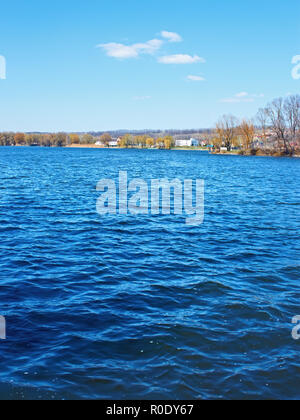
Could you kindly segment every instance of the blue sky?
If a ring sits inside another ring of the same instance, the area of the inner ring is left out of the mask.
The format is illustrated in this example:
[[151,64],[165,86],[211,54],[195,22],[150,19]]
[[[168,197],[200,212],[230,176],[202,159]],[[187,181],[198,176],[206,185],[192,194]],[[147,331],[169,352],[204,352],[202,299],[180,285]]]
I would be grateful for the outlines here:
[[300,53],[300,0],[246,0],[242,2],[237,0],[114,0],[106,1],[84,0],[61,1],[11,0],[1,4],[0,55],[5,57],[7,65],[6,80],[0,80],[0,130],[27,131],[77,131],[154,128],[196,128],[212,126],[221,114],[231,113],[239,117],[253,116],[259,108],[275,97],[300,92],[300,79],[292,79],[292,58]]

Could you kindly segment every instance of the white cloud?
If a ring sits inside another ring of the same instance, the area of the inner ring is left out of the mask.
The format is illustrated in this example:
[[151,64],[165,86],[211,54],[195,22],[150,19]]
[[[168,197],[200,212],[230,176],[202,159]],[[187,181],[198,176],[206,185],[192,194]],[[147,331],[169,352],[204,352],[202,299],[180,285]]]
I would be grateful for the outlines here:
[[252,98],[240,99],[242,98],[233,97],[235,98],[226,98],[221,100],[220,102],[225,103],[249,103],[254,102],[254,99]]
[[162,37],[168,40],[168,41],[173,43],[182,42],[182,37],[178,34],[173,32],[163,31],[162,30],[161,35]]
[[139,43],[131,45],[127,45],[119,43],[113,43],[101,44],[96,47],[101,48],[106,52],[106,54],[110,57],[121,59],[134,58],[138,57],[140,53],[147,54],[152,54],[159,50],[163,44],[163,41],[158,39],[154,39],[144,43]]
[[135,44],[134,46],[133,46],[136,50],[146,54],[152,54],[161,48],[163,44],[163,42],[162,40],[154,39],[144,43]]
[[[100,44],[96,47],[103,50],[109,58],[124,59],[136,58],[143,54],[153,55],[154,54],[161,49],[161,48],[167,41],[173,43],[182,41],[182,37],[178,34],[174,32],[162,31],[161,35],[163,39],[153,39],[143,43],[136,43],[131,45],[127,45],[123,43],[119,43],[113,42]],[[188,54],[175,54],[173,55],[166,55],[158,58],[158,63],[169,64],[183,64],[206,63],[205,59],[196,55],[193,56]],[[196,81],[203,81],[204,79],[199,76],[189,76],[189,80]]]
[[133,58],[138,56],[138,53],[134,47],[130,46],[126,46],[122,44],[114,43],[109,43],[105,44],[101,44],[96,47],[101,48],[107,53],[108,57],[121,58]]
[[200,76],[193,75],[189,75],[187,78],[188,80],[198,82],[202,81],[206,81],[206,79],[204,77]]
[[233,97],[220,100],[220,102],[225,103],[251,103],[255,101],[255,99],[263,98],[264,96],[264,94],[250,94],[247,92],[239,92]]
[[196,55],[193,56],[185,54],[174,54],[176,55],[163,56],[158,59],[159,62],[165,64],[191,64],[199,62],[204,63],[206,62],[205,59],[200,57]]

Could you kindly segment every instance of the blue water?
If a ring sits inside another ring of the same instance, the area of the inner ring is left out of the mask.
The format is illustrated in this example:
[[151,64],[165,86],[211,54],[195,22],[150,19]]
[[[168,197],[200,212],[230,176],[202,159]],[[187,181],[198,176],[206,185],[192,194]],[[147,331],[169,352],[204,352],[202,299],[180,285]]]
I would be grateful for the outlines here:
[[[300,201],[299,177],[300,159],[208,155],[199,152],[77,149],[0,148],[0,314],[7,317],[7,341],[0,341],[0,398],[112,398],[116,399],[271,398],[300,398],[299,342],[292,339],[292,317],[300,314],[300,265],[299,261]],[[99,194],[95,188],[100,178],[116,178],[120,170],[127,170],[130,178],[204,178],[206,183],[206,211],[204,224],[198,227],[187,227],[182,216],[100,216],[94,211]]]

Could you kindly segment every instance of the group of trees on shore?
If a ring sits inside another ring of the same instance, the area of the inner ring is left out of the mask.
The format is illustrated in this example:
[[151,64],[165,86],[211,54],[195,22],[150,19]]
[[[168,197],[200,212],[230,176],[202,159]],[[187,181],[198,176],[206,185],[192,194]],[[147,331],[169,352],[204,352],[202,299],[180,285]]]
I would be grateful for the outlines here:
[[[8,132],[0,133],[0,146],[10,146],[14,145],[27,146],[62,147],[70,145],[83,145],[100,143],[104,147],[109,147],[110,143],[113,139],[109,133],[103,133],[100,137],[96,137],[90,134],[84,134],[84,135],[60,133],[52,134],[29,134]],[[154,147],[170,149],[175,146],[175,142],[172,136],[169,136],[154,138],[147,135],[139,135],[135,136],[130,134],[126,134],[118,141],[118,146],[122,148],[134,148],[132,147],[149,148]]]
[[53,146],[58,147],[62,147],[67,145],[67,139],[73,135],[68,136],[64,133],[48,134],[29,134],[8,132],[0,133],[0,146],[8,146],[15,145],[26,146],[24,145],[30,146],[35,145],[49,147]]
[[[251,120],[244,119],[240,121],[232,115],[225,115],[219,119],[214,129],[208,131],[206,135],[201,133],[201,139],[208,145],[212,145],[217,152],[224,148],[228,151],[239,149],[241,153],[257,154],[263,148],[263,153],[291,155],[300,150],[300,95],[293,95],[288,97],[276,99],[265,107],[259,110],[255,119]],[[62,147],[72,145],[100,144],[104,147],[109,147],[113,139],[109,133],[104,133],[100,135],[85,134],[49,133],[22,133],[2,132],[0,136],[0,146],[20,145],[54,147]],[[172,149],[175,145],[175,140],[170,134],[158,133],[157,136],[125,134],[118,139],[118,148],[159,148]]]
[[120,139],[119,147],[126,148],[134,147],[147,148],[151,148],[153,147],[169,149],[173,148],[175,146],[175,142],[173,137],[169,135],[164,137],[153,138],[146,135],[139,136],[135,136],[127,134]]
[[262,148],[264,153],[267,151],[272,154],[292,155],[296,151],[300,149],[300,95],[293,95],[288,97],[276,99],[265,107],[259,110],[254,120],[243,120],[239,122],[238,119],[231,115],[226,115],[221,118],[216,125],[214,134],[212,141],[215,149],[219,150],[224,146],[229,152],[234,148],[239,148],[242,153],[248,152],[254,154],[258,153]]
[[99,138],[95,137],[90,134],[85,134],[81,135],[77,134],[69,134],[63,133],[45,134],[33,133],[28,134],[22,133],[4,132],[0,134],[0,145],[3,146],[19,145],[22,146],[31,146],[33,145],[49,147],[64,147],[68,145],[75,144],[95,144],[97,141],[102,140],[104,145],[112,140],[110,134],[105,134]]

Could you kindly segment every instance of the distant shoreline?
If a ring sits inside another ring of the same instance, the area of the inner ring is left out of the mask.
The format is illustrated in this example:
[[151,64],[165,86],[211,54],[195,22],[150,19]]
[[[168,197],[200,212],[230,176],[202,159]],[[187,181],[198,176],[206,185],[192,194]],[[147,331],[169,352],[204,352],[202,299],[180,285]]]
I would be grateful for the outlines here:
[[130,149],[141,150],[174,150],[199,151],[203,152],[205,151],[209,152],[209,150],[204,148],[196,147],[176,147],[169,149],[149,148],[147,148],[147,147],[143,149],[138,147],[130,147],[126,148],[122,147],[107,147],[91,144],[71,144],[64,147],[69,148],[93,148],[111,150],[126,150]]
[[187,151],[202,152],[206,152],[212,155],[234,156],[263,157],[289,157],[300,158],[300,155],[286,156],[274,156],[266,154],[250,155],[252,154],[240,154],[237,150],[237,152],[232,151],[230,152],[214,152],[210,153],[210,150],[204,148],[196,147],[177,147],[169,149],[146,148],[145,149],[133,148],[106,147],[94,145],[83,144],[75,144],[71,145],[64,146],[67,148],[89,148],[93,149],[116,150],[128,150],[132,149],[137,150],[158,150],[181,151]]
[[[296,158],[300,158],[300,155],[284,156],[277,156],[266,154],[261,154],[253,155],[245,153],[246,154],[240,154],[237,150],[237,152],[232,151],[230,152],[213,152],[209,153],[210,151],[206,149],[198,147],[189,147],[191,148],[183,147],[177,147],[169,149],[147,148],[142,149],[133,147],[132,148],[110,147],[104,147],[99,145],[91,144],[73,144],[67,145],[62,147],[54,146],[49,147],[52,148],[60,148],[65,149],[63,148],[72,149],[92,149],[115,150],[149,150],[156,151],[154,150],[177,151],[185,151],[202,152],[206,152],[211,155],[231,156],[252,157],[283,157]],[[44,147],[42,146],[16,145],[13,145],[11,146],[0,146],[3,147],[28,147],[32,148],[39,147]]]

